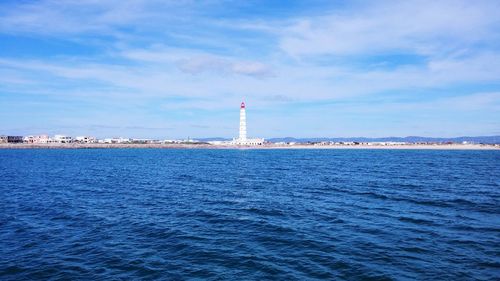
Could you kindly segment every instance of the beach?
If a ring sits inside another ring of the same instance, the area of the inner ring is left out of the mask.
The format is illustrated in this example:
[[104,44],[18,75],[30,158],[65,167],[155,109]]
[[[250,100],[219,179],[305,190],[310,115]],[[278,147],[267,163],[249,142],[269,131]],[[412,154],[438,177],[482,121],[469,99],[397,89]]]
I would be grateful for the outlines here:
[[156,148],[161,149],[383,149],[412,150],[416,149],[423,150],[500,150],[500,145],[484,144],[410,144],[388,145],[369,144],[349,145],[342,145],[338,144],[330,145],[298,144],[291,145],[269,144],[253,146],[237,145],[215,145],[203,143],[191,144],[112,144],[90,143],[85,144],[77,143],[58,143],[38,144],[16,143],[0,143],[0,149],[116,149],[125,148],[129,149],[133,148],[140,149]]

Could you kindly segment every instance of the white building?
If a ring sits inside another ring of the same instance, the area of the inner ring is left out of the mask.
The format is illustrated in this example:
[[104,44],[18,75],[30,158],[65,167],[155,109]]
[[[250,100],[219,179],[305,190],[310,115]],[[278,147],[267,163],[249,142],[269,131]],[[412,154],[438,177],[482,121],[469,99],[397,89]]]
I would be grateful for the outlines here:
[[129,138],[125,138],[119,137],[121,138],[108,138],[101,140],[99,140],[99,143],[113,144],[126,143],[130,143],[132,140]]
[[408,143],[404,142],[395,142],[390,141],[386,142],[371,142],[367,143],[367,145],[372,146],[390,146],[405,145]]
[[161,142],[160,140],[150,139],[130,139],[131,144],[132,143],[139,144],[160,144]]
[[227,145],[228,143],[228,141],[208,141],[209,144],[214,145]]
[[48,135],[34,135],[36,136],[31,135],[30,136],[26,136],[23,138],[23,142],[27,143],[40,144],[44,144],[49,143],[50,139]]
[[71,143],[73,140],[71,136],[59,135],[55,135],[53,139],[52,140],[53,142],[60,143]]
[[96,138],[91,136],[77,136],[75,139],[76,142],[81,143],[94,143],[96,142]]
[[231,144],[240,145],[261,145],[264,143],[264,139],[260,138],[256,138],[252,139],[247,138],[246,114],[246,106],[244,102],[242,102],[240,108],[240,116],[239,133],[239,137],[231,142]]

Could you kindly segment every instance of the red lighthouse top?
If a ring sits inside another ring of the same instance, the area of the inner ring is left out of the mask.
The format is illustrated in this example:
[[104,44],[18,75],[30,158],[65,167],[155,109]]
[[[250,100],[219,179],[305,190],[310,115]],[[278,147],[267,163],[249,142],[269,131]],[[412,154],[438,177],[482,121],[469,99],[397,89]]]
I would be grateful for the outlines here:
[[241,107],[242,109],[245,108],[245,103],[243,102],[242,101],[240,109]]

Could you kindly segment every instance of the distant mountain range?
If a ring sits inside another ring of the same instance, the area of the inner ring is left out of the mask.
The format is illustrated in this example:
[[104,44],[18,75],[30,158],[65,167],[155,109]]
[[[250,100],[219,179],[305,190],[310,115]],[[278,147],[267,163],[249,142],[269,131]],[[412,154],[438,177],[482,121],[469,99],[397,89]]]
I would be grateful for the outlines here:
[[[495,144],[500,144],[500,136],[477,136],[473,137],[469,136],[446,138],[423,137],[419,136],[408,136],[406,137],[383,137],[379,138],[357,137],[322,138],[296,138],[292,137],[274,138],[265,139],[266,141],[275,142],[296,142],[301,143],[326,141],[339,142],[406,142],[410,143],[427,142],[448,142],[461,143],[465,141],[474,143]],[[226,141],[232,139],[215,137],[213,138],[203,138],[197,140],[204,141]]]

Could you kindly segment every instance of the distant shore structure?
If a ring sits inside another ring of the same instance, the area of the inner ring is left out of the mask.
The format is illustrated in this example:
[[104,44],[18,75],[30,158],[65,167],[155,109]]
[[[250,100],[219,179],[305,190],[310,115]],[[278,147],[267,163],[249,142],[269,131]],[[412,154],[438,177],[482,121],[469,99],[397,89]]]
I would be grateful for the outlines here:
[[240,145],[261,145],[265,142],[263,138],[247,138],[247,133],[246,112],[246,107],[245,102],[242,102],[240,106],[240,112],[239,133],[239,137],[234,139],[231,143],[231,144]]

